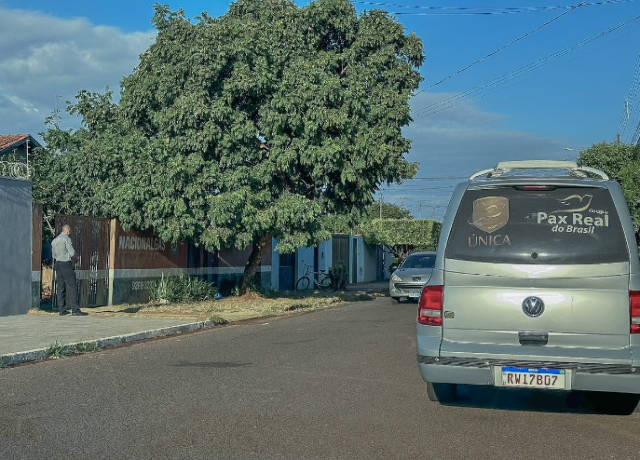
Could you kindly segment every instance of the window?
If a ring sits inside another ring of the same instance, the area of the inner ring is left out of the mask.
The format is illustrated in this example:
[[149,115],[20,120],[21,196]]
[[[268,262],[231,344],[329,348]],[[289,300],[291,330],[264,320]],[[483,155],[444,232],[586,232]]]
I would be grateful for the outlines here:
[[510,186],[487,189],[470,189],[465,193],[457,212],[445,251],[445,258],[494,263],[541,264],[592,264],[628,261],[629,257],[625,236],[612,199],[607,189],[575,187],[550,187],[544,190]]
[[434,267],[435,263],[436,255],[424,255],[412,254],[407,257],[402,263],[400,267],[403,268],[420,268],[429,269]]

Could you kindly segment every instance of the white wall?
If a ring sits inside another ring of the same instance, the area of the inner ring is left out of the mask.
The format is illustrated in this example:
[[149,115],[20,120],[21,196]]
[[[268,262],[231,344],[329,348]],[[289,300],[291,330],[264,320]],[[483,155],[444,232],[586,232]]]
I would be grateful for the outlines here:
[[[299,248],[296,253],[296,277],[295,275],[296,282],[305,272],[305,267],[303,261],[308,267],[308,271],[313,271],[314,261],[314,248],[310,248]],[[310,275],[313,279],[311,272]],[[311,285],[310,288],[314,288]]]
[[329,240],[321,242],[318,247],[318,269],[326,271],[332,266],[332,241],[330,238]]

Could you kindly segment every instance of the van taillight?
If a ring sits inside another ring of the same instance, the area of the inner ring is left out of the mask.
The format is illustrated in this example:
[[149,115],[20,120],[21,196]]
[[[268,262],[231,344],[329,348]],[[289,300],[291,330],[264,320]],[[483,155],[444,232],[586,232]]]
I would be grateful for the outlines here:
[[640,291],[630,291],[630,322],[631,324],[630,329],[630,333],[640,333]]
[[522,185],[520,186],[514,186],[513,188],[517,190],[524,191],[552,191],[557,189],[557,186],[543,185]]
[[423,288],[419,302],[418,315],[417,322],[424,325],[437,326],[442,326],[443,293],[443,286],[439,285],[432,286],[427,286]]

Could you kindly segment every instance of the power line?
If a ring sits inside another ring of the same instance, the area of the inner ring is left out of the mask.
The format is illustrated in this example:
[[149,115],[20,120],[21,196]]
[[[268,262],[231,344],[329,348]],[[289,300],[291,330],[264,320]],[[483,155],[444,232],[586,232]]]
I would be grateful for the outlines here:
[[[576,7],[571,5],[533,7],[456,7],[426,6],[406,5],[366,1],[360,0],[351,0],[351,3],[356,4],[394,8],[425,10],[428,11],[412,12],[388,12],[389,14],[398,15],[431,15],[435,16],[452,15],[484,15],[509,14],[532,13],[574,8]],[[583,6],[596,6],[636,1],[638,0],[605,0],[586,4]]]
[[[627,125],[630,120],[638,120],[640,117],[640,103],[636,103],[636,99],[640,83],[640,56],[639,54],[635,69],[634,74],[628,95],[625,101],[625,106],[623,114],[623,118],[620,125],[619,133],[624,136],[626,131]],[[637,129],[636,127],[635,133],[628,138],[629,143],[635,143],[634,138],[637,143],[637,135],[640,128],[640,122]],[[633,112],[633,117],[631,117],[631,112]]]
[[[475,87],[417,110],[412,116],[414,120],[426,116],[448,109],[467,102],[467,99],[476,99],[487,95],[495,91],[497,87],[502,85],[527,73],[535,70],[550,62],[566,55],[635,21],[640,19],[640,15],[629,20],[619,24],[607,30],[562,50],[526,65],[514,71],[509,72]],[[636,30],[629,34],[637,32]]]
[[452,176],[430,177],[421,177],[409,179],[411,181],[433,181],[454,180],[459,180],[468,179],[468,178],[471,174],[467,175],[469,176]]
[[441,84],[451,78],[464,72],[477,64],[482,62],[502,51],[538,31],[554,22],[578,8],[583,6],[589,2],[589,0],[585,0],[579,4],[574,6],[568,11],[564,12],[534,29],[530,31],[483,57],[475,61],[463,68],[458,70],[426,88],[417,92],[414,96]]

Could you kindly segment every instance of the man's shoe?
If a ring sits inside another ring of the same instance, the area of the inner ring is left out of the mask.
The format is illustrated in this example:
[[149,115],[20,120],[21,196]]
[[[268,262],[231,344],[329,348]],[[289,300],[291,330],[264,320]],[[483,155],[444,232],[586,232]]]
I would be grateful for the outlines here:
[[72,316],[88,316],[88,313],[84,312],[80,310],[74,310],[76,311],[72,311]]
[[69,312],[65,310],[66,311],[60,311],[59,314],[60,316],[64,316],[68,314],[69,314]]

